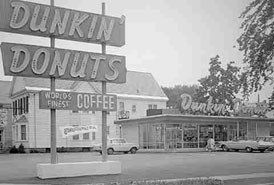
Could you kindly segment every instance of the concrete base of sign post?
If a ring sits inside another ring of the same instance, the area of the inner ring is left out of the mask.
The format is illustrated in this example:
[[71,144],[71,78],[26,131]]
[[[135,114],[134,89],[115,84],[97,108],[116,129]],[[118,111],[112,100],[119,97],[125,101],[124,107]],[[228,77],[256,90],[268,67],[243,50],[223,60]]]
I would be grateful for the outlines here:
[[56,178],[69,177],[76,177],[83,176],[98,175],[119,174],[121,174],[121,162],[119,161],[107,161],[105,162],[96,161],[92,162],[88,162],[68,163],[46,164],[37,164],[37,176],[42,179]]

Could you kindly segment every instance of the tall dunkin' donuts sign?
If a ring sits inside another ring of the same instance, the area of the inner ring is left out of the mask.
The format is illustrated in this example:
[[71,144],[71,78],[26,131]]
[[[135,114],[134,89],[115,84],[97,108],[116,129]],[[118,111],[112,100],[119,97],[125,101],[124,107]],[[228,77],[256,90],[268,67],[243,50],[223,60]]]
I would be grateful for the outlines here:
[[[0,0],[0,31],[48,37],[53,36],[56,38],[70,40],[99,44],[104,43],[107,45],[122,47],[125,43],[125,16],[119,18],[67,9],[17,0]],[[5,75],[44,78],[48,78],[53,77],[68,80],[95,81],[103,81],[115,83],[126,83],[126,77],[125,56],[119,56],[85,52],[61,49],[10,43],[2,43],[1,48]]]

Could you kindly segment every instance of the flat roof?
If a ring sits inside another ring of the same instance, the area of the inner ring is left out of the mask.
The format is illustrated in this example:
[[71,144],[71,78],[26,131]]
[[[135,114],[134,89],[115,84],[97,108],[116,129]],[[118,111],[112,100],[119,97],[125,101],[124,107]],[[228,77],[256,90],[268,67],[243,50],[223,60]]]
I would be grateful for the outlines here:
[[171,114],[160,114],[162,115],[157,115],[144,117],[140,118],[132,119],[125,119],[114,121],[114,124],[125,124],[134,123],[138,122],[138,123],[155,122],[160,122],[158,121],[165,122],[178,122],[182,121],[199,122],[221,121],[223,122],[240,121],[251,121],[270,122],[274,122],[274,119],[272,118],[249,117],[239,117],[219,116],[214,116],[194,115],[189,115]]

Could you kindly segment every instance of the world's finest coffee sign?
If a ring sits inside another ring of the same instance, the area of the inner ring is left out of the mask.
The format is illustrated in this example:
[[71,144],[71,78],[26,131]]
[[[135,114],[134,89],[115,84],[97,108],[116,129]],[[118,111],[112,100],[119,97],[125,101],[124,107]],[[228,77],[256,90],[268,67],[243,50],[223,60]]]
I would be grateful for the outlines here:
[[61,79],[69,80],[92,81],[103,81],[117,83],[126,83],[126,75],[125,58],[124,56],[110,55],[95,53],[61,49],[38,46],[18,44],[8,43],[2,43],[1,46],[4,69],[5,75],[46,78],[55,77]]
[[117,97],[116,95],[106,94],[106,95],[90,93],[81,93],[71,92],[57,91],[53,92],[49,91],[40,91],[39,94],[39,108],[42,109],[54,109],[61,110],[92,111],[103,111],[101,110],[110,111],[116,111],[117,109]]
[[24,1],[12,0],[0,0],[0,31],[24,34],[40,36],[46,37],[53,36],[56,38],[77,41],[100,44],[103,42],[108,45],[122,47],[125,43],[125,17],[118,18],[114,17],[91,13],[56,7]]

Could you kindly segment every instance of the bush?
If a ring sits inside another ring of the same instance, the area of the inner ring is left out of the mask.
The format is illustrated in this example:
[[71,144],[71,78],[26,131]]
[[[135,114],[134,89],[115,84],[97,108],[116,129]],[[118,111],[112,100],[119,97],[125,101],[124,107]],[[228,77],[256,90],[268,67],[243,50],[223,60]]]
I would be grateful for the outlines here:
[[21,153],[26,153],[25,150],[24,145],[21,143],[18,148],[18,152]]
[[14,146],[10,149],[10,153],[18,153],[18,148],[17,150],[16,146]]

